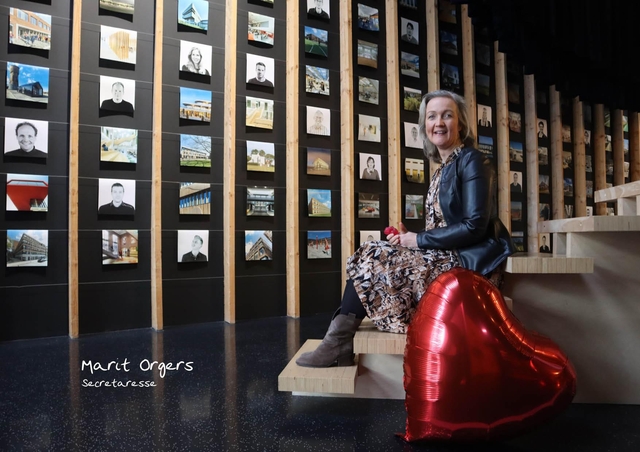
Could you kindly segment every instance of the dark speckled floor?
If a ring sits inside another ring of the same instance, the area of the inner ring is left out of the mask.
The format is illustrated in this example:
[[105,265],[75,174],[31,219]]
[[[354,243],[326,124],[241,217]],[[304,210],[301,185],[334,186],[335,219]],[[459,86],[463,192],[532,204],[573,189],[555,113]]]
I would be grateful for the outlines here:
[[[371,400],[298,397],[277,391],[277,376],[305,339],[322,337],[329,321],[329,314],[297,320],[278,318],[232,324],[218,323],[168,329],[159,335],[148,329],[86,336],[72,342],[67,337],[0,343],[0,451],[368,451],[505,451],[620,452],[640,450],[640,406],[574,405],[554,421],[534,432],[504,443],[487,446],[408,445],[393,435],[404,430],[405,414],[403,401]],[[167,370],[163,379],[158,373],[139,369],[144,360],[168,363],[191,362],[192,369]],[[158,385],[154,387],[83,387],[85,381],[142,381]],[[98,362],[106,366],[109,361],[119,361],[120,370],[90,372],[82,361]]]

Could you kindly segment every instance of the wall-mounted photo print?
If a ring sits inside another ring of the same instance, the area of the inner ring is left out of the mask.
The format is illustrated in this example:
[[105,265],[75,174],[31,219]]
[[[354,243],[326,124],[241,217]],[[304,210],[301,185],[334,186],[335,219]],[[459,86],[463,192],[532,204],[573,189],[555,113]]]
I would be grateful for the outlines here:
[[405,175],[408,182],[415,183],[425,183],[424,160],[420,159],[410,158],[405,158]]
[[256,85],[272,88],[274,87],[275,75],[274,76],[275,68],[274,59],[272,58],[251,54],[247,54],[246,83]]
[[331,235],[331,231],[307,231],[307,259],[328,259],[332,257],[331,251],[332,247]]
[[358,13],[358,27],[365,30],[372,31],[379,31],[379,13],[378,9],[360,3],[357,5]]
[[275,173],[275,147],[274,143],[261,142],[255,141],[247,141],[247,171],[268,172]]
[[47,158],[48,154],[48,122],[44,121],[16,118],[5,118],[4,146],[4,155],[9,157],[30,158]]
[[611,135],[607,134],[605,134],[605,151],[608,152],[612,152],[612,140]]
[[98,205],[98,215],[120,215],[133,216],[135,213],[136,197],[136,181],[127,179],[113,179],[99,178]]
[[212,46],[181,40],[180,43],[180,58],[179,56],[180,71],[209,76],[210,75],[212,66]]
[[538,164],[541,165],[548,165],[548,148],[546,147],[539,146],[538,149]]
[[111,127],[101,127],[101,145],[100,160],[106,162],[137,163],[138,131],[134,129],[119,128]]
[[423,149],[423,144],[422,140],[419,136],[419,127],[417,123],[404,122],[405,146],[411,148],[419,149]]
[[478,122],[478,126],[492,128],[492,108],[489,106],[478,104],[477,109]]
[[452,55],[458,55],[458,47],[457,34],[449,32],[444,30],[440,30],[440,48],[442,53]]
[[274,117],[274,101],[272,100],[247,96],[246,99],[246,126],[267,129],[273,129]]
[[549,175],[541,175],[543,174],[539,175],[539,193],[542,194],[550,194]]
[[305,26],[304,29],[305,53],[316,55],[323,57],[328,57],[328,31],[311,27]]
[[484,96],[490,96],[490,76],[480,73],[476,73],[476,77],[477,93]]
[[211,152],[212,148],[210,136],[205,136],[181,134],[180,137],[180,166],[210,168],[211,166]]
[[362,66],[366,66],[374,68],[378,67],[377,61],[378,55],[378,46],[377,44],[362,40],[358,40],[357,51],[357,64]]
[[567,143],[571,143],[571,130],[570,126],[566,125],[562,125],[562,142]]
[[574,206],[565,204],[564,206],[565,208],[565,218],[573,218],[573,210]]
[[133,116],[135,108],[135,80],[126,79],[104,76],[100,76],[100,110],[115,112]]
[[523,231],[513,231],[512,234],[512,239],[516,252],[524,252],[524,235]]
[[510,110],[509,115],[509,128],[512,132],[517,133],[521,133],[522,127],[521,118],[521,114],[516,112],[511,112]]
[[572,165],[572,153],[567,151],[562,151],[562,161],[563,169],[570,169]]
[[447,1],[438,1],[439,11],[439,17],[438,15],[440,21],[455,24],[457,23],[457,14],[456,5],[451,3]]
[[584,142],[585,146],[590,146],[591,142],[591,131],[585,129],[584,132]]
[[373,241],[377,241],[381,240],[381,232],[379,231],[367,230],[363,230],[361,231],[360,232],[360,239],[359,244],[361,245],[365,243],[366,242]]
[[331,217],[331,190],[321,189],[307,189],[308,215],[310,217]]
[[522,193],[522,173],[518,171],[510,171],[510,181],[511,179],[510,188],[510,192],[513,193]]
[[520,201],[511,201],[511,221],[514,222],[521,221],[522,219],[522,202]]
[[251,231],[247,230],[245,233],[245,260],[249,261],[272,260],[273,246],[273,233],[269,230],[263,230]]
[[381,181],[382,177],[381,175],[382,171],[381,156],[376,154],[360,153],[359,156],[360,180],[370,180]]
[[493,158],[493,138],[488,136],[482,136],[481,134],[478,138],[478,149],[489,158]]
[[441,63],[441,82],[443,88],[449,90],[456,91],[460,89],[460,79],[458,67],[444,63]]
[[381,133],[380,118],[378,117],[371,116],[359,114],[358,117],[358,140],[362,141],[377,142],[381,142]]
[[552,251],[550,247],[550,234],[546,233],[544,234],[538,234],[539,244],[540,244],[539,251],[541,253],[551,253]]
[[547,121],[544,119],[538,118],[537,121],[537,135],[538,139],[546,139],[548,136]]
[[379,103],[379,81],[371,78],[363,77],[359,76],[358,91],[358,97],[359,101],[376,105],[380,104]]
[[177,247],[177,262],[181,263],[198,262],[208,262],[207,256],[209,247],[209,230],[178,230]]
[[137,32],[129,30],[105,26],[101,24],[100,45],[100,58],[102,59],[120,62],[135,65],[137,52]]
[[593,170],[592,156],[590,155],[585,155],[585,172],[591,173]]
[[209,183],[203,183],[181,182],[179,192],[179,215],[210,215],[211,211],[211,187]]
[[100,9],[104,9],[108,11],[112,11],[117,13],[124,14],[132,15],[134,11],[135,7],[136,0],[100,0]]
[[313,148],[307,148],[307,175],[326,176],[331,176],[331,149]]
[[330,95],[329,74],[329,69],[306,65],[306,78],[305,89],[307,93],[319,94],[326,95]]
[[491,48],[487,45],[480,43],[475,43],[475,49],[476,61],[480,64],[487,66],[490,66],[490,62]]
[[208,30],[208,16],[209,2],[206,0],[178,0],[178,24],[187,27],[193,28],[197,30],[206,31]]
[[211,91],[180,87],[180,102],[179,117],[183,119],[202,122],[211,122],[211,110],[212,96]]
[[540,203],[539,206],[539,220],[537,221],[546,221],[550,219],[550,207],[548,203]]
[[[586,182],[586,197],[589,198],[593,198],[594,185],[594,181],[588,180]],[[630,162],[626,162],[624,163],[628,163]]]
[[102,230],[102,265],[127,264],[138,264],[138,230]]
[[563,181],[563,188],[564,196],[573,196],[573,182],[572,178],[564,178]]
[[51,46],[51,16],[49,15],[16,8],[9,8],[9,43],[15,45],[46,50],[50,50]]
[[265,45],[274,46],[275,19],[272,17],[251,12],[248,12],[248,39],[249,43],[260,43]]
[[399,5],[406,8],[411,9],[417,9],[417,0],[399,0]]
[[510,141],[509,144],[510,161],[515,162],[523,162],[523,148],[522,143],[514,141]]
[[317,19],[323,19],[327,20],[330,19],[330,0],[307,0],[307,15]]
[[401,64],[400,68],[401,70],[401,74],[417,78],[419,78],[420,74],[419,63],[419,57],[420,56],[405,52],[401,52]]
[[404,109],[410,111],[419,112],[419,107],[421,102],[422,94],[421,90],[411,88],[407,87],[403,87],[403,93],[404,91],[403,99],[403,103]]
[[275,213],[275,192],[274,188],[266,187],[247,187],[246,214],[248,216],[264,216],[273,217]]
[[49,177],[45,175],[37,175],[17,174],[7,173],[6,194],[6,211],[17,211],[48,212],[48,181]]
[[307,118],[307,134],[326,136],[330,136],[331,112],[329,109],[310,106],[306,106]]
[[29,65],[11,62],[7,62],[6,79],[6,99],[29,102],[48,103],[49,85],[49,68]]
[[424,216],[424,195],[407,194],[405,197],[405,219],[422,219]]
[[514,104],[520,104],[520,87],[518,84],[512,83],[508,83],[508,102]]
[[359,193],[358,198],[358,218],[380,218],[380,194],[364,193]]
[[401,17],[400,38],[403,41],[413,44],[418,45],[419,43],[419,26],[418,22],[414,21]]
[[586,216],[588,217],[593,216],[593,206],[586,206]]
[[6,249],[7,267],[44,267],[48,266],[48,230],[7,230]]

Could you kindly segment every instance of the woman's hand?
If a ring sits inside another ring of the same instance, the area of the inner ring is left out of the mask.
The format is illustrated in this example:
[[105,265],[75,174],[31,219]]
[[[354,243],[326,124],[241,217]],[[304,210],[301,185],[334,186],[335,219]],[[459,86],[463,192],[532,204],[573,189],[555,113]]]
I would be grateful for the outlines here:
[[399,224],[399,234],[394,234],[392,233],[387,235],[387,239],[391,245],[397,245],[405,247],[417,247],[417,234],[412,232],[408,231],[401,221]]

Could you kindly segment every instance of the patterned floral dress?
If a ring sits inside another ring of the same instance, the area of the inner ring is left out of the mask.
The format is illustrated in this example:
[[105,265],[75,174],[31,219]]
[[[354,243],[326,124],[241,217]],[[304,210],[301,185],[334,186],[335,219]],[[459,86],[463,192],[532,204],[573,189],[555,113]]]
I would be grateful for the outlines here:
[[[390,245],[387,241],[370,241],[363,244],[347,261],[347,275],[353,282],[356,291],[369,317],[379,330],[398,333],[405,333],[419,302],[429,285],[437,276],[460,265],[457,253],[452,250],[410,248]],[[431,181],[425,202],[426,230],[447,226],[439,202],[439,192],[442,169],[451,164],[458,156],[460,149],[456,149],[435,172]]]

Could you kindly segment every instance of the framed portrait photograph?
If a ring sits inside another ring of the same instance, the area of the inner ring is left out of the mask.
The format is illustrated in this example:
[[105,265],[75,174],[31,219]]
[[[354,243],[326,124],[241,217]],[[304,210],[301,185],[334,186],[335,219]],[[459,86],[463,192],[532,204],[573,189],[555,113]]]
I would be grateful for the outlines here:
[[544,233],[542,234],[538,234],[539,248],[539,252],[542,253],[552,253],[550,235],[549,233]]
[[404,122],[405,146],[411,148],[419,149],[423,149],[423,144],[422,140],[419,135],[419,124],[415,123]]
[[403,106],[404,110],[418,112],[422,97],[422,93],[421,90],[408,87],[404,86],[403,89]]
[[260,44],[268,46],[274,46],[275,26],[275,18],[249,11],[248,14],[248,42],[251,43]]
[[330,95],[329,73],[328,69],[319,67],[306,65],[306,76],[305,91],[308,93],[326,95]]
[[135,215],[136,195],[136,180],[124,179],[114,179],[100,178],[98,190],[98,215],[122,215],[131,216]]
[[424,218],[424,195],[407,194],[405,197],[405,219],[420,219]]
[[331,249],[332,251],[331,231],[325,230],[321,231],[307,231],[307,259],[330,259],[332,256]]
[[194,167],[211,168],[211,152],[212,148],[210,136],[205,136],[182,134],[180,136],[180,166],[189,167]]
[[537,118],[537,135],[538,139],[547,139],[548,135],[547,120],[539,118]]
[[358,17],[358,27],[364,30],[373,31],[380,31],[379,22],[379,13],[378,9],[363,4],[357,3]]
[[522,129],[521,114],[516,112],[509,111],[509,128],[512,132],[517,133],[521,133]]
[[212,65],[212,46],[204,44],[181,40],[180,43],[180,55],[179,59],[180,71],[183,72],[193,73],[201,75],[210,76]]
[[522,172],[516,171],[510,171],[510,192],[513,193],[521,193],[523,192],[522,183]]
[[204,262],[208,261],[207,255],[209,254],[209,230],[177,230],[177,263]]
[[138,135],[138,131],[134,129],[107,127],[102,126],[101,130],[100,155],[100,161],[137,164]]
[[307,134],[326,136],[330,136],[331,132],[331,113],[330,109],[310,106],[306,106],[307,118]]
[[211,91],[202,90],[184,87],[180,87],[180,102],[179,117],[182,119],[201,122],[211,122],[211,108],[212,96]]
[[307,8],[307,13],[309,17],[316,19],[330,20],[330,0],[306,0]]
[[322,57],[328,57],[328,31],[312,27],[306,26],[305,25],[304,29],[305,53]]
[[272,58],[251,54],[247,54],[246,79],[246,83],[252,85],[257,85],[269,88],[273,88],[275,79],[275,68],[274,59]]
[[322,176],[331,176],[331,149],[316,148],[310,147],[307,150],[307,169],[306,173],[309,175]]
[[371,193],[358,193],[358,218],[380,218],[380,195]]
[[136,81],[134,80],[104,76],[100,76],[100,110],[133,116],[135,109],[135,87]]
[[247,140],[247,171],[264,172],[272,173],[275,172],[275,147],[274,143],[251,141]]
[[48,212],[48,188],[49,176],[45,175],[36,175],[8,173],[6,185],[6,211],[44,212]]
[[179,195],[179,215],[210,215],[211,211],[211,186],[209,183],[191,182],[180,182]]
[[449,32],[445,30],[440,30],[440,48],[442,53],[452,55],[458,55],[458,43],[457,34]]
[[401,52],[401,74],[404,75],[419,78],[420,76],[419,60],[419,56],[406,52]]
[[8,157],[45,159],[48,155],[48,121],[44,121],[18,118],[10,118],[5,118],[4,143],[4,155]]
[[138,264],[138,230],[102,230],[102,265],[128,264]]
[[590,146],[591,144],[591,131],[585,129],[584,132],[584,140],[585,146]]
[[377,105],[379,104],[379,81],[374,79],[360,76],[358,78],[358,100],[362,102]]
[[562,128],[562,142],[565,143],[571,143],[571,127],[568,125],[564,125],[563,123]]
[[358,140],[361,141],[377,142],[381,142],[381,127],[380,118],[372,116],[360,114],[358,116]]
[[416,45],[420,44],[419,43],[419,23],[415,21],[402,17],[401,16],[400,35],[400,39],[405,42]]
[[376,154],[363,153],[359,153],[360,180],[367,180],[382,181],[382,169],[381,156]]
[[360,238],[359,242],[360,246],[366,242],[373,241],[377,241],[381,240],[381,233],[380,231],[368,230],[361,230],[359,233],[359,238]]
[[246,126],[251,127],[267,129],[273,130],[274,116],[274,100],[246,96]]
[[331,190],[325,189],[307,189],[308,215],[310,217],[331,217]]
[[181,26],[205,32],[208,30],[208,19],[209,2],[206,0],[178,0],[178,25]]
[[6,267],[44,267],[48,266],[48,230],[39,230],[16,229],[12,230],[7,230],[6,241]]
[[46,50],[50,50],[51,46],[51,32],[52,28],[51,15],[11,7],[9,10],[9,43],[18,46]]
[[273,232],[270,230],[247,230],[245,233],[245,260],[248,261],[273,260]]
[[357,46],[357,63],[358,65],[370,67],[376,69],[378,66],[377,60],[378,56],[378,46],[377,44],[362,40],[359,39]]
[[424,161],[423,159],[405,158],[405,175],[408,182],[421,184],[425,182]]
[[247,194],[246,203],[246,216],[262,216],[273,217],[275,213],[275,189],[271,187],[247,187],[246,196]]
[[6,77],[6,99],[28,102],[43,103],[48,103],[49,85],[49,68],[29,65],[12,62],[7,62]]
[[492,128],[492,108],[489,106],[481,104],[477,104],[477,108],[478,126],[483,127]]
[[105,26],[101,24],[100,43],[100,59],[109,60],[134,65],[136,64],[137,46],[137,32],[135,31]]
[[550,205],[547,203],[540,203],[539,206],[539,220],[537,221],[547,221],[549,220],[551,216]]

